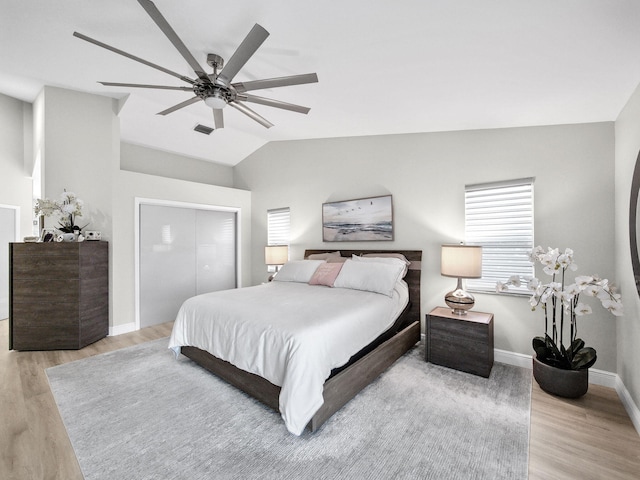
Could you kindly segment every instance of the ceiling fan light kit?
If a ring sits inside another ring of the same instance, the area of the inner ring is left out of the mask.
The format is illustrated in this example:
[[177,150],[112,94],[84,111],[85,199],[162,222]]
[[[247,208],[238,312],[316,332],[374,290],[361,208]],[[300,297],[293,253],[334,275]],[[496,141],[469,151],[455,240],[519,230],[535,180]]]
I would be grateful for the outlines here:
[[227,100],[225,99],[224,94],[219,91],[215,91],[208,96],[204,97],[204,101],[206,105],[213,109],[220,109],[224,108],[227,104]]
[[139,3],[190,66],[196,75],[195,80],[133,55],[77,32],[72,35],[76,37],[173,76],[189,84],[189,86],[176,86],[107,82],[98,82],[106,86],[191,91],[196,96],[157,113],[162,116],[196,103],[201,100],[213,110],[215,129],[224,128],[223,108],[229,105],[269,129],[273,124],[247,106],[243,102],[254,103],[304,114],[309,112],[310,108],[249,94],[249,91],[318,82],[317,74],[313,73],[235,83],[231,83],[233,79],[270,34],[261,26],[256,23],[226,64],[222,57],[213,53],[207,54],[207,63],[213,70],[213,74],[207,74],[151,0],[138,0]]

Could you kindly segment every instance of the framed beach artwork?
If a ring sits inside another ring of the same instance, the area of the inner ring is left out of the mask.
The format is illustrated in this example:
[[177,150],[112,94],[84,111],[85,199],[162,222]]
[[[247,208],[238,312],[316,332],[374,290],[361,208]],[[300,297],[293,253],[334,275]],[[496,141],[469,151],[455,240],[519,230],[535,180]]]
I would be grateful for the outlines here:
[[382,196],[327,203],[322,204],[323,241],[328,242],[363,241],[393,241],[393,222],[392,195]]

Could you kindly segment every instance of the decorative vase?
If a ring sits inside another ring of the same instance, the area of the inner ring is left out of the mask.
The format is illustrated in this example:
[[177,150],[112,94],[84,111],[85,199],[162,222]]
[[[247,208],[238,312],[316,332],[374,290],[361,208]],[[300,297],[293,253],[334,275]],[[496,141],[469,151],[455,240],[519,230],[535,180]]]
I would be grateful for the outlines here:
[[533,375],[536,381],[543,390],[551,394],[567,398],[577,398],[583,396],[588,391],[588,369],[574,370],[570,370],[562,369],[545,364],[537,360],[535,353],[533,359]]
[[62,233],[57,236],[56,237],[56,242],[75,242],[77,239],[77,235],[74,233]]

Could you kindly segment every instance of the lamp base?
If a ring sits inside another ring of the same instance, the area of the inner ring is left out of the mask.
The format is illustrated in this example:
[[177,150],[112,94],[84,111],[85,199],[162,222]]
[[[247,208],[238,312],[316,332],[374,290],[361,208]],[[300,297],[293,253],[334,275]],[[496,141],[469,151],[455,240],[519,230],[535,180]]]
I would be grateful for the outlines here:
[[465,315],[468,310],[472,309],[475,303],[475,299],[471,293],[465,291],[462,287],[462,281],[459,277],[456,289],[450,292],[445,295],[445,304],[452,309],[452,313],[459,315]]

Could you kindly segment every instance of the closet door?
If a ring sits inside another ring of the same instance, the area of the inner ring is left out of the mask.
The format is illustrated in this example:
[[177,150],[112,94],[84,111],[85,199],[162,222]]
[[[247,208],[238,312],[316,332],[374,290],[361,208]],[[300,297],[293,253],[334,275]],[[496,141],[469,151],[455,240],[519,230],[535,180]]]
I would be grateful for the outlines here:
[[140,209],[139,296],[140,328],[174,320],[180,307],[185,300],[195,295],[225,289],[236,288],[236,214],[232,212],[157,205],[141,204]]
[[215,291],[235,288],[237,284],[236,275],[236,214],[232,212],[205,210],[197,210],[195,218],[196,222],[195,236],[196,246],[196,288],[194,295]]

